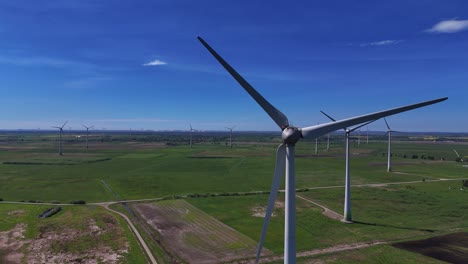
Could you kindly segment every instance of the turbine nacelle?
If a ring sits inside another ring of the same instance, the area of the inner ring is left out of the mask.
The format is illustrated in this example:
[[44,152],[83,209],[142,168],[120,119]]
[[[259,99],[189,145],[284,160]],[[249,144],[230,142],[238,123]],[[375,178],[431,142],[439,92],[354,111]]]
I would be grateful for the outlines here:
[[303,139],[302,133],[300,129],[296,127],[286,127],[282,132],[282,138],[284,143],[289,145],[293,145],[297,143],[302,137]]

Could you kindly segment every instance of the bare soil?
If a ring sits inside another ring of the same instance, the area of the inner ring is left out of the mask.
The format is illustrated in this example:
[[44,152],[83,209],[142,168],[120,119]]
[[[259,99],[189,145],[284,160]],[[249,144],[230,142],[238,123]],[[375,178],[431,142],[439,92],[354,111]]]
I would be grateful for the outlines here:
[[468,257],[468,232],[461,232],[442,236],[434,237],[422,240],[403,242],[393,244],[394,247],[421,254],[440,260],[451,263],[458,264],[462,264],[467,263]]
[[[264,218],[266,214],[266,206],[255,206],[249,209],[251,210],[252,216],[257,217]],[[285,203],[277,200],[276,202],[275,200],[275,208],[283,208],[284,210],[285,204]],[[270,217],[275,217],[276,215],[274,211],[274,209]]]
[[[129,245],[127,240],[121,240],[123,232],[113,216],[108,215],[106,222],[105,227],[99,227],[93,219],[88,219],[87,226],[82,229],[67,228],[61,229],[57,229],[53,226],[45,226],[41,228],[38,237],[31,239],[25,239],[24,234],[27,227],[25,224],[17,224],[13,229],[4,232],[0,232],[0,263],[31,263],[79,263],[86,264],[109,263],[118,263],[123,254],[128,253]],[[120,245],[118,249],[112,249],[108,244],[112,242],[105,241],[104,237],[110,234],[117,234],[117,235],[112,243]],[[21,213],[20,210],[9,212],[14,214]]]
[[[184,262],[191,263],[223,263],[233,261],[237,259],[250,258],[255,256],[257,243],[251,239],[212,217],[183,200],[172,200],[162,202],[146,204],[137,204],[133,206],[139,215],[153,228],[158,231],[162,239],[163,244],[168,247],[171,252],[178,255]],[[269,250],[264,250],[265,255],[270,254]]]
[[0,263],[11,263],[13,264],[20,263],[24,255],[21,250],[26,241],[24,240],[24,236],[23,234],[26,229],[26,224],[18,224],[12,229],[8,231],[0,232]]

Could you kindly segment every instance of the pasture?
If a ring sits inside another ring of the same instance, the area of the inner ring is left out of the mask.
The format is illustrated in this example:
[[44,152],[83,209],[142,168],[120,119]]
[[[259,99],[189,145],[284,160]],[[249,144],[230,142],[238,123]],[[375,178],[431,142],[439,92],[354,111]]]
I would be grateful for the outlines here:
[[[276,148],[280,141],[278,136],[254,134],[250,137],[244,134],[232,150],[225,144],[228,134],[195,136],[193,150],[188,147],[187,135],[177,134],[171,136],[155,135],[93,135],[89,149],[85,149],[82,139],[70,139],[64,143],[64,156],[57,156],[57,144],[51,135],[31,136],[23,135],[21,140],[0,140],[0,197],[5,201],[21,201],[65,203],[74,200],[84,200],[88,203],[115,201],[113,194],[101,183],[103,179],[122,200],[161,198],[167,199],[151,204],[161,210],[183,207],[197,213],[186,224],[190,226],[204,225],[198,218],[209,219],[230,228],[242,242],[217,243],[217,252],[224,256],[233,254],[243,242],[248,245],[246,253],[239,254],[239,258],[253,257],[263,222],[262,214],[268,198],[268,194],[252,194],[269,192],[274,166]],[[353,263],[360,259],[369,260],[370,256],[392,259],[400,254],[410,260],[425,260],[429,258],[384,245],[354,250],[349,254],[356,257],[348,260],[343,252],[330,254],[312,254],[314,250],[324,250],[363,243],[390,242],[429,237],[468,229],[467,203],[468,191],[461,191],[461,181],[468,178],[468,169],[455,160],[454,148],[462,155],[468,152],[468,144],[456,142],[435,142],[404,136],[392,143],[393,171],[386,173],[386,142],[379,137],[371,137],[370,143],[352,141],[351,154],[352,209],[354,224],[346,225],[323,215],[320,207],[301,199],[297,199],[297,231],[298,251],[303,253],[302,262],[318,259],[328,262]],[[301,189],[297,194],[342,214],[344,193],[344,160],[342,135],[333,135],[330,148],[327,152],[325,139],[320,140],[318,155],[314,155],[314,142],[300,142],[296,149],[296,188]],[[281,193],[265,241],[265,252],[271,252],[269,261],[275,262],[283,250],[283,213]],[[167,245],[183,260],[187,251]],[[207,252],[215,250],[214,245],[203,245],[199,250]],[[12,205],[0,204],[0,208],[10,209]],[[199,235],[197,242],[210,240]],[[160,226],[154,226],[156,232],[163,233]],[[217,235],[206,233],[212,240]],[[18,205],[34,209],[32,205]],[[122,229],[127,227],[119,220]]]

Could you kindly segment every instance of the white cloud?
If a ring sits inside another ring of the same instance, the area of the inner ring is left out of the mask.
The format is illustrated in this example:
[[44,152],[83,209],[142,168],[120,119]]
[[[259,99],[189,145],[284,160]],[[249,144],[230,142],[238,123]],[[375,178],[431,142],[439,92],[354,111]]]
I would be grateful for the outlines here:
[[365,43],[361,43],[359,46],[363,47],[368,46],[381,46],[392,45],[397,44],[402,42],[402,40],[384,40],[380,41]]
[[426,32],[439,33],[454,33],[465,30],[468,30],[468,20],[459,20],[455,19],[447,20],[442,21],[436,24],[430,29],[426,30]]
[[166,65],[167,63],[156,59],[156,60],[148,62],[148,63],[143,64],[143,66],[155,66]]

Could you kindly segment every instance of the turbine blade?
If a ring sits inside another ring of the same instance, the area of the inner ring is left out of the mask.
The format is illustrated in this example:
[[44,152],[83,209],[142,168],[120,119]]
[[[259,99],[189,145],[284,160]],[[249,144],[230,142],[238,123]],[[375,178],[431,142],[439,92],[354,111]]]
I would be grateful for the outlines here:
[[87,129],[90,129],[88,127],[83,124],[81,125]]
[[60,129],[62,127],[52,126],[52,128],[55,128]]
[[68,119],[63,125],[61,128],[62,128],[68,123]]
[[363,124],[353,128],[350,130],[349,129],[350,132],[355,131],[355,130],[367,125],[377,120],[372,120]]
[[331,120],[333,121],[337,121],[336,120],[324,112],[320,110],[320,112]]
[[266,210],[264,222],[260,239],[256,257],[256,263],[258,263],[261,253],[266,233],[269,223],[272,212],[274,208],[274,206],[281,181],[283,175],[284,177],[286,162],[286,144],[282,144],[277,148],[276,163],[275,170],[271,189],[269,197],[268,204]]
[[345,119],[319,125],[302,128],[301,131],[304,138],[315,138],[325,134],[336,130],[341,129],[358,124],[388,116],[407,111],[426,106],[444,101],[448,99],[447,97],[437,99],[423,102],[391,109],[373,113]]
[[239,74],[212,48],[200,37],[197,37],[198,39],[205,47],[218,61],[233,77],[250,95],[264,110],[274,121],[282,130],[290,125],[287,118],[282,112],[277,109],[272,105],[260,94]]
[[384,118],[384,120],[389,131],[390,130],[391,130],[386,120],[386,118]]

